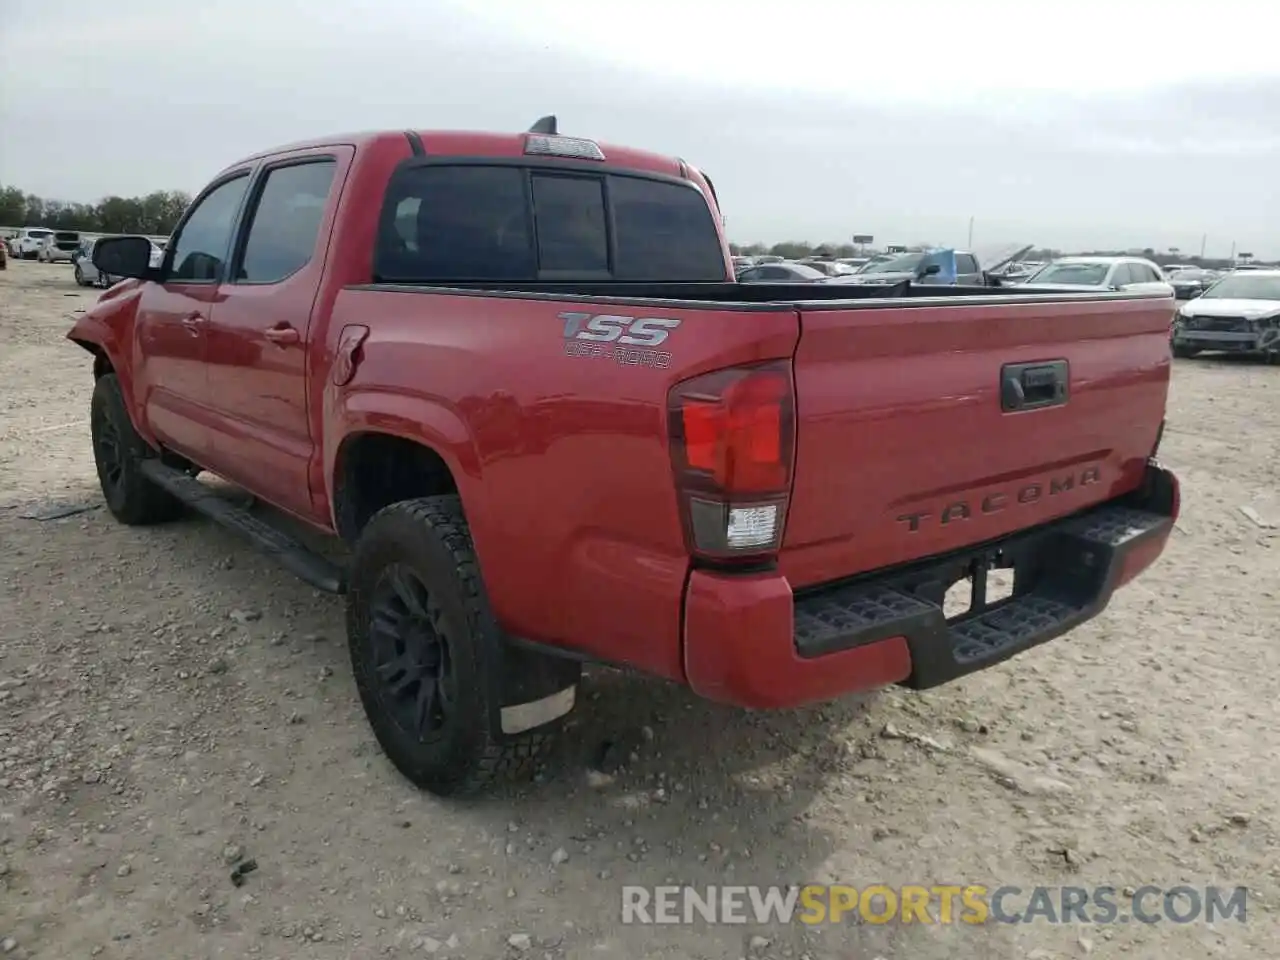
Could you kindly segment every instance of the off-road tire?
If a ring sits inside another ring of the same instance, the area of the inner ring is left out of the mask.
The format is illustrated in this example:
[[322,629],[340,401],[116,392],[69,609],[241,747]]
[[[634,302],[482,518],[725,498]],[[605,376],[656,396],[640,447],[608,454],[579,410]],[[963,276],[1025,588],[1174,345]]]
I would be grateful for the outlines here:
[[132,526],[152,525],[175,519],[183,513],[183,504],[141,473],[141,462],[157,455],[136,432],[127,411],[117,376],[107,373],[96,381],[91,401],[91,430],[96,466],[103,494],[110,512],[119,522]]
[[[438,796],[471,796],[501,781],[528,778],[551,740],[555,724],[504,738],[498,727],[494,671],[502,670],[500,632],[489,607],[467,523],[458,496],[444,495],[397,502],[379,511],[367,524],[357,541],[350,569],[346,608],[349,649],[358,692],[376,738],[393,765],[414,784]],[[435,741],[425,741],[404,729],[384,698],[382,681],[376,676],[375,642],[371,634],[373,594],[385,570],[393,565],[410,569],[441,610],[436,633],[444,639],[452,662],[454,697],[451,713]]]

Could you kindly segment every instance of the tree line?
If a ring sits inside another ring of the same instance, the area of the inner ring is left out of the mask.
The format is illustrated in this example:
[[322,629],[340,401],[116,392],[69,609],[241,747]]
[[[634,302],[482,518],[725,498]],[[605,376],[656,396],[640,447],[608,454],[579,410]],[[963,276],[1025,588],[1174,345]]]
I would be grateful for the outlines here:
[[107,196],[96,203],[80,203],[55,200],[28,193],[17,187],[0,185],[0,225],[11,227],[35,227],[109,234],[169,235],[191,200],[190,194],[180,191],[156,191],[140,197]]

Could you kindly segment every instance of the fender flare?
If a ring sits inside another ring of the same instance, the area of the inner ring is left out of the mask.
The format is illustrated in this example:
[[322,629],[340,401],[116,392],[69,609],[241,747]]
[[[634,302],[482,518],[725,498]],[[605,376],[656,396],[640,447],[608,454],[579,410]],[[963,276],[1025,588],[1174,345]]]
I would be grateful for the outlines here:
[[373,433],[396,437],[418,444],[436,453],[446,465],[454,478],[464,505],[473,504],[480,496],[481,462],[471,431],[459,412],[434,399],[385,389],[348,389],[335,398],[331,386],[324,408],[322,436],[326,438],[323,460],[324,482],[331,522],[337,527],[339,473],[343,447],[357,435]]
[[79,346],[94,356],[93,374],[95,381],[108,372],[114,372],[120,381],[122,398],[134,428],[145,441],[154,447],[158,445],[157,439],[139,414],[132,384],[132,370],[129,356],[122,348],[116,328],[97,317],[86,315],[79,318],[66,335],[67,339]]

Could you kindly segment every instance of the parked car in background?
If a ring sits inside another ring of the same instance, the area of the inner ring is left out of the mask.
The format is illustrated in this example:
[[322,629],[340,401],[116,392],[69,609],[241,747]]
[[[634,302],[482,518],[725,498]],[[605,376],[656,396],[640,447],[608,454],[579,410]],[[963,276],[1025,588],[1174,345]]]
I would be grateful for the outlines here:
[[1169,278],[1169,282],[1173,286],[1177,299],[1191,299],[1199,296],[1217,281],[1220,275],[1215,272],[1196,267],[1184,267],[1175,271]]
[[1172,337],[1173,353],[1180,357],[1191,357],[1203,351],[1216,351],[1263,354],[1270,362],[1280,361],[1280,269],[1258,270],[1228,273],[1191,302],[1181,305],[1175,316]]
[[80,246],[81,238],[78,231],[54,231],[51,235],[45,238],[41,245],[37,255],[37,260],[44,263],[67,262],[73,262],[74,255]]
[[[836,278],[834,282],[857,284],[881,284],[890,285],[906,281],[926,283],[934,282],[929,275],[920,273],[935,251],[918,251],[899,255],[887,260],[869,262],[853,275]],[[987,281],[976,257],[972,253],[957,251],[955,255],[956,263],[956,283],[963,285],[981,285]]]
[[744,271],[736,277],[739,283],[811,283],[827,279],[827,274],[809,265],[793,262],[779,262],[759,265]]
[[1011,261],[1003,267],[987,271],[993,276],[999,279],[1002,284],[1018,284],[1025,281],[1044,265],[1044,261]]
[[1057,259],[1039,270],[1020,285],[1020,289],[1065,292],[1104,292],[1127,291],[1173,296],[1173,288],[1156,264],[1144,258],[1119,256],[1107,257],[1074,256]]
[[15,258],[31,260],[37,259],[41,247],[45,239],[53,234],[52,230],[44,228],[22,228],[10,243],[10,249]]
[[856,270],[843,263],[833,260],[805,259],[797,262],[802,265],[810,267],[819,271],[828,277],[845,276],[854,274]]
[[88,238],[81,241],[74,264],[74,278],[77,285],[108,287],[112,285],[113,279],[99,270],[92,261],[93,252],[97,242],[103,238]]

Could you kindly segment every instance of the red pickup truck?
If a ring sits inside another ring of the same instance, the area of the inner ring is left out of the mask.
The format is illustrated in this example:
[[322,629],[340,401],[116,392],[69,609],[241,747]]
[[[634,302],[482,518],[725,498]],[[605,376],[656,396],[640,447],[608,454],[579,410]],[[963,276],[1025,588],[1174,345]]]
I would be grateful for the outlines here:
[[[410,780],[440,794],[464,793],[528,764],[573,703],[583,661],[623,665],[686,685],[704,697],[752,708],[785,707],[897,683],[924,689],[1001,661],[1082,624],[1162,552],[1180,505],[1177,479],[1156,463],[1170,374],[1169,298],[1120,294],[1025,294],[1016,288],[735,284],[713,183],[688,162],[558,134],[549,119],[523,134],[400,131],[320,139],[264,152],[227,167],[191,204],[157,268],[145,238],[102,239],[92,255],[99,270],[121,278],[68,334],[93,356],[92,441],[108,509],[124,524],[158,523],[192,507],[241,532],[315,587],[345,594],[351,663],[369,721],[389,757]],[[306,548],[262,511],[238,506],[197,478],[206,471],[351,546],[340,565]],[[970,584],[967,610],[943,610],[949,588]],[[999,596],[988,572],[1013,570],[1012,591]]]

